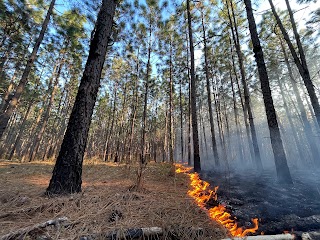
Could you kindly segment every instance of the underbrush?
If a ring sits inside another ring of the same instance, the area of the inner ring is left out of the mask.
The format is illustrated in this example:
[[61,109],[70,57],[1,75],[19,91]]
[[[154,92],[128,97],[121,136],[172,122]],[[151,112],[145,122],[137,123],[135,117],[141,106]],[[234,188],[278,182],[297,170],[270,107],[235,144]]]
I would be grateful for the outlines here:
[[227,233],[219,225],[211,221],[203,211],[197,207],[187,195],[189,181],[187,177],[181,174],[169,177],[170,166],[166,164],[154,163],[148,164],[143,174],[143,188],[140,192],[128,191],[134,183],[136,178],[136,166],[129,167],[125,165],[101,162],[97,159],[84,162],[83,175],[82,193],[50,198],[48,198],[44,193],[50,179],[53,166],[53,162],[16,163],[4,161],[0,162],[0,236],[4,235],[22,228],[30,226],[60,217],[68,217],[68,224],[60,228],[46,227],[44,232],[54,239],[76,239],[81,236],[100,233],[106,233],[121,229],[159,227],[168,232],[174,232],[177,239],[191,239],[189,233],[186,229],[203,229],[202,235],[196,239],[221,239]]

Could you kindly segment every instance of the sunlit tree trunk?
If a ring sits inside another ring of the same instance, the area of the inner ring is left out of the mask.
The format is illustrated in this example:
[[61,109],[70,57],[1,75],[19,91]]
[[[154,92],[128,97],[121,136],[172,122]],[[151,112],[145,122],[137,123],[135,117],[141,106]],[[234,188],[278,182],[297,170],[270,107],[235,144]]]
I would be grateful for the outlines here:
[[267,71],[264,59],[263,51],[261,46],[252,9],[251,0],[244,0],[246,8],[247,16],[251,38],[253,46],[253,50],[258,69],[260,81],[266,112],[268,125],[270,133],[271,142],[274,155],[277,174],[279,182],[292,184],[291,174],[288,167],[287,160],[284,150],[279,128],[278,125],[275,108],[274,107]]

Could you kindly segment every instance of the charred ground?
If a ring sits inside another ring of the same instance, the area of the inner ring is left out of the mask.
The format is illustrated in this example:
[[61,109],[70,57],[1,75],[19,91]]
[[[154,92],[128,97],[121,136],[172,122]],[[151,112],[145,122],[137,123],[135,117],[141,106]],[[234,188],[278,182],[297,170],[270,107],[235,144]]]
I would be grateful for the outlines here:
[[202,179],[207,181],[213,186],[219,186],[218,194],[220,203],[225,204],[228,208],[238,220],[241,225],[249,225],[251,218],[259,218],[259,228],[257,235],[262,233],[267,234],[279,234],[285,231],[293,232],[297,233],[320,230],[320,173],[313,171],[292,170],[294,185],[285,185],[277,183],[275,173],[271,171],[265,171],[261,174],[253,172],[248,173],[222,172],[207,171],[202,174]]

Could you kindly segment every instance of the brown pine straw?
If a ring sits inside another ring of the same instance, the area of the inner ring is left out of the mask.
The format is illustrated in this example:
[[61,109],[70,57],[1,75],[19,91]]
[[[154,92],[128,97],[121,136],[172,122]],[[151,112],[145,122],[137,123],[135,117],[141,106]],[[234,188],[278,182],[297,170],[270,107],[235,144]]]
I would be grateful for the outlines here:
[[[124,229],[154,227],[160,227],[176,234],[179,239],[221,239],[226,237],[226,231],[223,227],[209,219],[205,212],[198,208],[194,202],[187,195],[189,180],[187,176],[180,174],[169,176],[170,166],[166,164],[154,163],[148,164],[143,176],[143,192],[131,192],[127,190],[134,184],[136,177],[136,166],[126,167],[128,166],[101,162],[97,160],[85,161],[83,169],[83,189],[82,193],[59,197],[49,198],[43,195],[50,179],[53,166],[53,163],[36,162],[32,163],[17,163],[5,161],[0,161],[0,237],[13,231],[63,216],[67,217],[71,222],[69,226],[58,229],[51,227],[47,227],[48,234],[54,239],[76,239],[83,235],[99,233],[107,233],[117,229]],[[201,237],[193,238],[191,228],[203,228],[204,232]],[[170,239],[166,235],[161,239]]]

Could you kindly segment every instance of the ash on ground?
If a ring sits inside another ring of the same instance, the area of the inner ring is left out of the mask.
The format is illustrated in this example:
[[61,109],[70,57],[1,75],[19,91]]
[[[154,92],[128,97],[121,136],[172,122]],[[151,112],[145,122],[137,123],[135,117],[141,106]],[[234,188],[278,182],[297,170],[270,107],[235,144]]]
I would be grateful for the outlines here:
[[259,218],[259,229],[255,235],[266,234],[280,234],[286,231],[293,232],[297,234],[304,232],[320,231],[320,172],[295,170],[297,171],[291,171],[294,185],[285,185],[277,183],[275,174],[271,171],[264,171],[261,175],[250,170],[246,173],[238,173],[227,171],[223,172],[207,171],[201,174],[202,179],[209,182],[213,186],[219,186],[218,195],[218,201],[227,207],[237,219],[239,225],[250,227],[252,218]]

